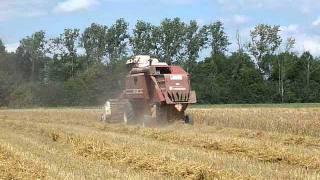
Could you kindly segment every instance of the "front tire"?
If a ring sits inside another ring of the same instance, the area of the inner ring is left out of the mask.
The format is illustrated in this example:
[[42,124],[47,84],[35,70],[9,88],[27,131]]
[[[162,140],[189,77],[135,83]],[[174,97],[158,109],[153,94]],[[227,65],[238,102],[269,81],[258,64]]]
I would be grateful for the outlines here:
[[166,123],[168,120],[168,107],[166,105],[154,104],[151,111],[152,113],[152,118],[153,118],[155,122],[160,123]]
[[102,114],[100,118],[100,121],[104,123],[106,123],[107,122],[107,118],[105,114]]
[[125,106],[124,108],[123,121],[124,124],[129,125],[136,124],[136,117],[133,109],[132,104],[131,102],[128,102]]
[[193,125],[194,123],[192,117],[193,116],[187,115],[184,117],[184,122],[187,124]]

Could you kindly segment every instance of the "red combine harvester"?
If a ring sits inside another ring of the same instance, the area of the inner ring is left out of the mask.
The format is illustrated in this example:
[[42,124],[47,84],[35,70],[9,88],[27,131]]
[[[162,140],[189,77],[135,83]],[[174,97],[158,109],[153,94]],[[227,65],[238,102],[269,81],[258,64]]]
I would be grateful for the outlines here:
[[196,103],[196,92],[191,90],[190,81],[190,75],[178,66],[170,66],[167,64],[159,61],[149,56],[135,56],[134,58],[127,61],[127,65],[130,71],[126,78],[125,89],[119,99],[112,99],[105,104],[105,112],[102,117],[103,121],[115,122],[122,121],[127,124],[137,124],[141,123],[146,124],[159,124],[170,122],[177,120],[183,120],[187,123],[192,123],[192,118],[184,114],[189,104],[193,104]]

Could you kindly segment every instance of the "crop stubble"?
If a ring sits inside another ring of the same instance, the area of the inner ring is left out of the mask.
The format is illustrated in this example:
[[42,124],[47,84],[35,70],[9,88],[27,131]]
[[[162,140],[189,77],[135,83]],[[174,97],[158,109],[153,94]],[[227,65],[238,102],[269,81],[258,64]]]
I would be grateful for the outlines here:
[[[100,111],[96,109],[44,109],[22,110],[0,110],[0,162],[9,164],[18,161],[22,163],[11,171],[17,171],[16,178],[38,177],[42,179],[62,179],[66,177],[73,179],[95,179],[99,178],[128,179],[154,178],[189,179],[302,179],[315,179],[320,178],[320,142],[318,120],[320,109],[314,108],[288,109],[282,108],[214,108],[210,109],[192,109],[188,112],[194,116],[195,126],[177,124],[164,128],[147,128],[128,126],[117,124],[103,124],[97,121]],[[0,165],[0,172],[7,171],[4,167]],[[12,173],[7,174],[3,179],[10,178]],[[39,174],[33,174],[35,168]]]

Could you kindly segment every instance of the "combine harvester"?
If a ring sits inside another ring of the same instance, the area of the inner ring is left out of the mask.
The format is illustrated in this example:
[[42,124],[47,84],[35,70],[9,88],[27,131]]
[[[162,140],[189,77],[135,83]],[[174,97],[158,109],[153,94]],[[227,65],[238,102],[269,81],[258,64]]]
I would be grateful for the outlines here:
[[196,92],[191,90],[190,81],[190,75],[178,66],[170,66],[166,63],[161,62],[149,56],[135,56],[134,58],[127,61],[127,66],[130,71],[126,78],[125,89],[118,99],[112,99],[106,102],[105,107],[104,105],[105,112],[102,116],[101,120],[105,122],[120,122],[122,121],[126,124],[137,124],[150,125],[170,123],[179,120],[191,124],[193,123],[191,117],[185,114],[188,105],[196,103]]

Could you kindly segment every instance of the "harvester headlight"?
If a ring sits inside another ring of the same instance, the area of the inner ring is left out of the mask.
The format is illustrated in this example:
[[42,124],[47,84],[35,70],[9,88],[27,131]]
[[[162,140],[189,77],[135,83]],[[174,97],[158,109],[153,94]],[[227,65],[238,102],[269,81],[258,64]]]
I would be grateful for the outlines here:
[[182,104],[176,104],[175,107],[179,112],[181,112],[183,107]]

